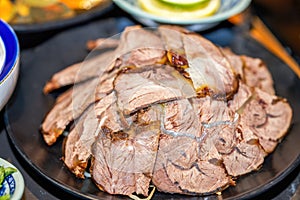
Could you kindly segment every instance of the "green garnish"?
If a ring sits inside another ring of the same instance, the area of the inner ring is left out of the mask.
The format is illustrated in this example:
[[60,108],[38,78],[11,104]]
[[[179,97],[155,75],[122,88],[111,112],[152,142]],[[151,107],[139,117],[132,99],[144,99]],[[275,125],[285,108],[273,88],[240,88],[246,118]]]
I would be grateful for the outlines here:
[[4,167],[5,173],[4,172],[5,175],[4,176],[6,177],[11,174],[18,171],[17,170],[17,169],[10,167],[6,167],[5,169]]
[[5,194],[7,195],[0,196],[0,200],[9,200],[10,198],[10,194]]
[[[10,167],[8,167],[0,166],[0,188],[2,187],[3,181],[4,181],[6,177],[15,172],[17,172],[17,169]],[[7,195],[0,196],[0,200],[6,200],[10,199],[10,194],[5,194]]]
[[9,167],[0,166],[0,189],[2,186],[2,184],[5,178],[6,177],[13,173],[17,171],[15,168]]
[[2,186],[2,184],[5,178],[5,170],[3,166],[0,166],[0,189]]

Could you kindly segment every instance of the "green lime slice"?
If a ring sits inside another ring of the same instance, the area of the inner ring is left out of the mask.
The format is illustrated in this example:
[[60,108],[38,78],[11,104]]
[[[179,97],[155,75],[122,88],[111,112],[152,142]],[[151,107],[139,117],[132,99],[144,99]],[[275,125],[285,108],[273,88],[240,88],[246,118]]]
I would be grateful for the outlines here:
[[177,5],[180,6],[185,6],[201,3],[206,1],[208,0],[159,0],[166,3]]
[[177,6],[165,3],[160,0],[138,0],[138,2],[141,8],[150,13],[159,16],[171,19],[178,19],[182,20],[197,19],[205,17],[212,15],[219,9],[221,2],[221,0],[209,0],[199,4],[195,4],[194,6]]

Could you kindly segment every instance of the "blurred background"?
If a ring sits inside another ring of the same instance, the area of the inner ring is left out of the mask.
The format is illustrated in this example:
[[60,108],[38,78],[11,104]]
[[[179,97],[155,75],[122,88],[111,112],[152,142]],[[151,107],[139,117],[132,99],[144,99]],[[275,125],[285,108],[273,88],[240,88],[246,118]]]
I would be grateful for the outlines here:
[[277,37],[284,43],[292,49],[294,54],[300,55],[300,0],[253,0],[252,5],[253,3],[254,10],[257,14],[263,18],[265,22]]
[[[111,3],[111,0],[26,0],[0,0],[0,18],[8,22],[13,26],[19,37],[22,48],[26,48],[31,47],[49,38],[53,35],[73,26],[76,26],[91,20],[95,20],[123,15],[130,18],[130,16]],[[300,55],[300,0],[252,0],[252,11],[259,15],[279,40],[292,49],[292,54]],[[32,26],[32,24],[39,24],[39,26]],[[110,9],[110,13],[106,11]]]

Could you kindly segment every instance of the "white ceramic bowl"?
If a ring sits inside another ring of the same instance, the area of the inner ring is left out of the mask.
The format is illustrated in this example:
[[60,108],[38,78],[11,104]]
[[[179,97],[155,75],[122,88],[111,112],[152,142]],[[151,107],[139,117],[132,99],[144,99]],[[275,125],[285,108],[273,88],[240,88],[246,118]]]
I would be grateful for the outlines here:
[[12,28],[8,24],[1,20],[0,21],[0,36],[3,42],[2,46],[4,46],[5,52],[6,52],[4,65],[3,66],[2,72],[0,74],[0,112],[9,99],[13,92],[17,82],[19,71],[19,56],[20,58],[19,52],[20,52],[18,40],[16,35]]
[[221,0],[221,5],[217,12],[213,15],[208,17],[197,19],[173,19],[162,17],[155,15],[149,13],[145,11],[138,6],[137,0],[113,0],[115,4],[125,11],[132,15],[135,19],[144,24],[148,26],[152,26],[154,27],[160,24],[171,24],[182,25],[189,29],[198,31],[203,30],[210,28],[227,19],[232,16],[241,12],[247,8],[251,2],[251,0]]
[[25,186],[23,177],[20,171],[13,165],[7,161],[1,158],[0,159],[0,166],[7,167],[11,167],[17,169],[17,172],[15,172],[6,178],[3,183],[4,187],[1,187],[0,190],[0,195],[3,194],[3,195],[6,194],[10,193],[10,200],[20,200],[22,197],[24,192],[24,188]]

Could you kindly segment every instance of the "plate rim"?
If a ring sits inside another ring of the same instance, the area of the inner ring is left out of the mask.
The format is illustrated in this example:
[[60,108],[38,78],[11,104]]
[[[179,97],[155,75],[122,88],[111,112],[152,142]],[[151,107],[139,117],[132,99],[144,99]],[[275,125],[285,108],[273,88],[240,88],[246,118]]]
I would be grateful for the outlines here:
[[[265,192],[276,185],[290,174],[300,163],[300,153],[298,152],[297,156],[293,157],[294,159],[290,161],[290,165],[285,166],[284,171],[280,171],[280,173],[276,174],[273,178],[268,180],[266,185],[263,187],[256,189],[249,190],[246,192],[241,193],[232,197],[227,197],[224,199],[233,199],[235,198],[246,199],[255,197]],[[87,198],[91,199],[91,198],[96,195],[91,194],[87,195],[83,193],[78,192],[78,190],[75,191],[73,190],[65,184],[60,182],[52,177],[48,177],[42,170],[33,163],[31,163],[39,174],[43,175],[43,178],[46,178],[51,181],[51,183],[57,186],[67,187],[68,192],[71,192],[72,194],[79,195],[83,198]],[[26,160],[28,158],[24,152],[23,149],[18,149],[20,148],[15,141],[14,141],[12,136],[13,132],[9,122],[9,108],[7,105],[5,109],[4,116],[5,126],[9,137],[8,137],[11,142],[16,145],[10,145],[15,148],[16,148],[18,153]]]
[[51,31],[55,30],[69,27],[73,25],[86,22],[92,19],[100,16],[112,10],[113,4],[111,0],[106,0],[105,3],[85,12],[79,14],[75,16],[70,18],[51,21],[43,23],[27,24],[10,24],[11,26],[17,33],[22,34],[38,33],[43,32]]

